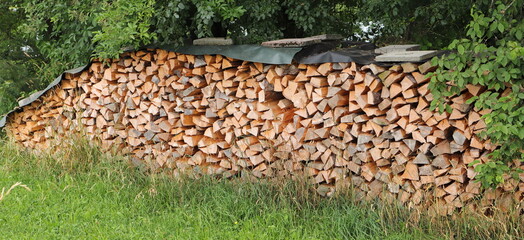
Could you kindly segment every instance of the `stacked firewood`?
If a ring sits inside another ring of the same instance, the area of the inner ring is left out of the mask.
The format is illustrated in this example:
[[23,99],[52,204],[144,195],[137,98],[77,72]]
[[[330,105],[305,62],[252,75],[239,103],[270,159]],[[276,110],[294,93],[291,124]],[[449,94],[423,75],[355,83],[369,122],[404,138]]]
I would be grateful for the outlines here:
[[[126,53],[119,59],[106,63],[95,61],[84,71],[75,75],[66,74],[62,82],[42,97],[9,117],[8,131],[14,139],[28,148],[45,149],[52,145],[52,141],[71,131],[83,131],[93,139],[98,139],[105,149],[116,148],[129,155],[135,163],[144,164],[151,169],[171,169],[175,173],[188,170],[227,177],[247,174],[258,178],[287,177],[304,173],[309,176],[321,195],[330,195],[337,187],[347,187],[349,183],[365,198],[394,197],[402,202],[414,205],[426,203],[442,206],[446,214],[480,194],[480,184],[472,180],[476,174],[469,164],[475,160],[487,161],[487,154],[497,147],[477,136],[486,126],[481,117],[486,112],[477,110],[465,101],[485,91],[480,87],[471,85],[460,95],[447,98],[453,111],[440,113],[428,109],[433,97],[428,88],[429,80],[424,74],[435,70],[429,62],[423,64],[405,63],[389,67],[343,63],[273,65],[236,60],[218,55],[195,56],[151,49],[137,52]],[[521,200],[524,182],[508,179],[504,191],[516,191],[515,200]]]

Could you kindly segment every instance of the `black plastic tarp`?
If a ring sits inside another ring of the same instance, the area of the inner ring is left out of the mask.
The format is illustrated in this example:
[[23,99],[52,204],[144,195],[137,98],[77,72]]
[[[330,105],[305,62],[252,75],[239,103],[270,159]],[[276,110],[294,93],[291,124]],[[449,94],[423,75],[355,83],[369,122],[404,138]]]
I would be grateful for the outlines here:
[[296,53],[302,50],[302,48],[272,48],[255,45],[231,45],[227,46],[185,46],[176,48],[172,48],[161,46],[159,48],[185,54],[198,55],[212,55],[217,54],[236,59],[252,62],[257,62],[269,64],[291,64]]
[[369,64],[374,62],[375,55],[374,52],[374,45],[369,43],[353,42],[345,42],[341,43],[345,48],[335,50],[340,43],[335,42],[324,42],[300,48],[273,48],[256,45],[203,46],[186,46],[175,48],[167,46],[152,46],[152,48],[159,48],[185,54],[198,55],[209,55],[218,54],[236,59],[253,62],[257,62],[269,64],[290,64],[294,61],[304,64],[314,64],[330,62],[355,62],[359,64]]
[[[359,42],[351,42],[347,41],[345,42],[323,42],[305,47],[295,55],[294,59],[299,63],[304,64],[315,64],[331,62],[355,62],[359,64],[368,64],[373,63],[376,55],[374,52],[375,45],[371,43]],[[337,47],[342,46],[342,49]]]
[[299,63],[306,64],[313,64],[331,62],[355,62],[363,65],[373,63],[375,56],[372,51],[354,50],[341,50],[337,51],[332,51],[324,52],[309,56],[303,58],[298,60]]

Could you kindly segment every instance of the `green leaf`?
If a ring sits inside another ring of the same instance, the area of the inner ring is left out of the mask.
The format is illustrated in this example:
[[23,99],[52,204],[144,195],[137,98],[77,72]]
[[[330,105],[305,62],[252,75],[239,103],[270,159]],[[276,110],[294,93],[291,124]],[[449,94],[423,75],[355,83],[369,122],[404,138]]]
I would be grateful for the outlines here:
[[465,50],[463,45],[458,45],[458,48],[457,46],[459,54],[464,54]]
[[471,104],[477,100],[478,98],[478,96],[474,96],[472,97],[466,101],[466,104]]
[[503,23],[499,22],[497,26],[497,28],[501,33],[504,32],[504,27]]

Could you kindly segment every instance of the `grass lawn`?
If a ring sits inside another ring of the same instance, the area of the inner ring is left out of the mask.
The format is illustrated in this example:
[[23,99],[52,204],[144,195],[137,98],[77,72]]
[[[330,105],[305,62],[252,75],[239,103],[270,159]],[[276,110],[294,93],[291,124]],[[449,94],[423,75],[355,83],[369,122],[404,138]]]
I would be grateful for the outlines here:
[[121,157],[110,157],[101,153],[95,148],[86,143],[52,156],[45,154],[37,155],[26,153],[2,140],[0,150],[0,190],[3,186],[6,190],[19,181],[32,190],[17,186],[0,201],[0,239],[224,239],[426,239],[473,238],[485,235],[474,226],[467,224],[481,224],[474,219],[456,225],[439,223],[437,227],[421,221],[412,225],[409,211],[401,208],[370,203],[357,204],[342,195],[330,198],[321,198],[309,191],[307,185],[289,181],[280,183],[248,182],[202,178],[197,180],[168,178],[166,174],[150,175],[141,174],[137,169],[130,168]]

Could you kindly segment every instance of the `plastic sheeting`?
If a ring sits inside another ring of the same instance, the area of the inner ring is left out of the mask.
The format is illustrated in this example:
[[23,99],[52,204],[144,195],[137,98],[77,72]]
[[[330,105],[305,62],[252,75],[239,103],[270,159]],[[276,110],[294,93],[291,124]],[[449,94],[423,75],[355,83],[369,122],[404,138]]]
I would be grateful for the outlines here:
[[272,48],[255,45],[230,45],[228,46],[186,46],[172,49],[163,47],[160,48],[184,54],[199,55],[210,55],[217,54],[236,59],[252,62],[257,62],[269,64],[291,64],[296,53],[302,50],[302,48]]
[[3,128],[6,124],[7,116],[13,112],[15,111],[13,110],[9,112],[4,116],[0,119],[0,128]]
[[[332,41],[334,42],[324,42],[305,47],[302,51],[298,52],[295,56],[295,61],[302,64],[315,64],[331,62],[355,62],[362,65],[373,63],[376,55],[374,52],[375,45],[371,43],[361,42],[350,42],[350,41],[339,43],[341,42]],[[341,49],[337,49],[340,43],[343,48]]]
[[354,49],[350,50],[344,50],[323,52],[315,55],[308,56],[298,60],[297,61],[302,64],[313,64],[331,62],[355,62],[359,64],[364,64],[362,65],[373,63],[375,56],[372,51],[355,50]]

